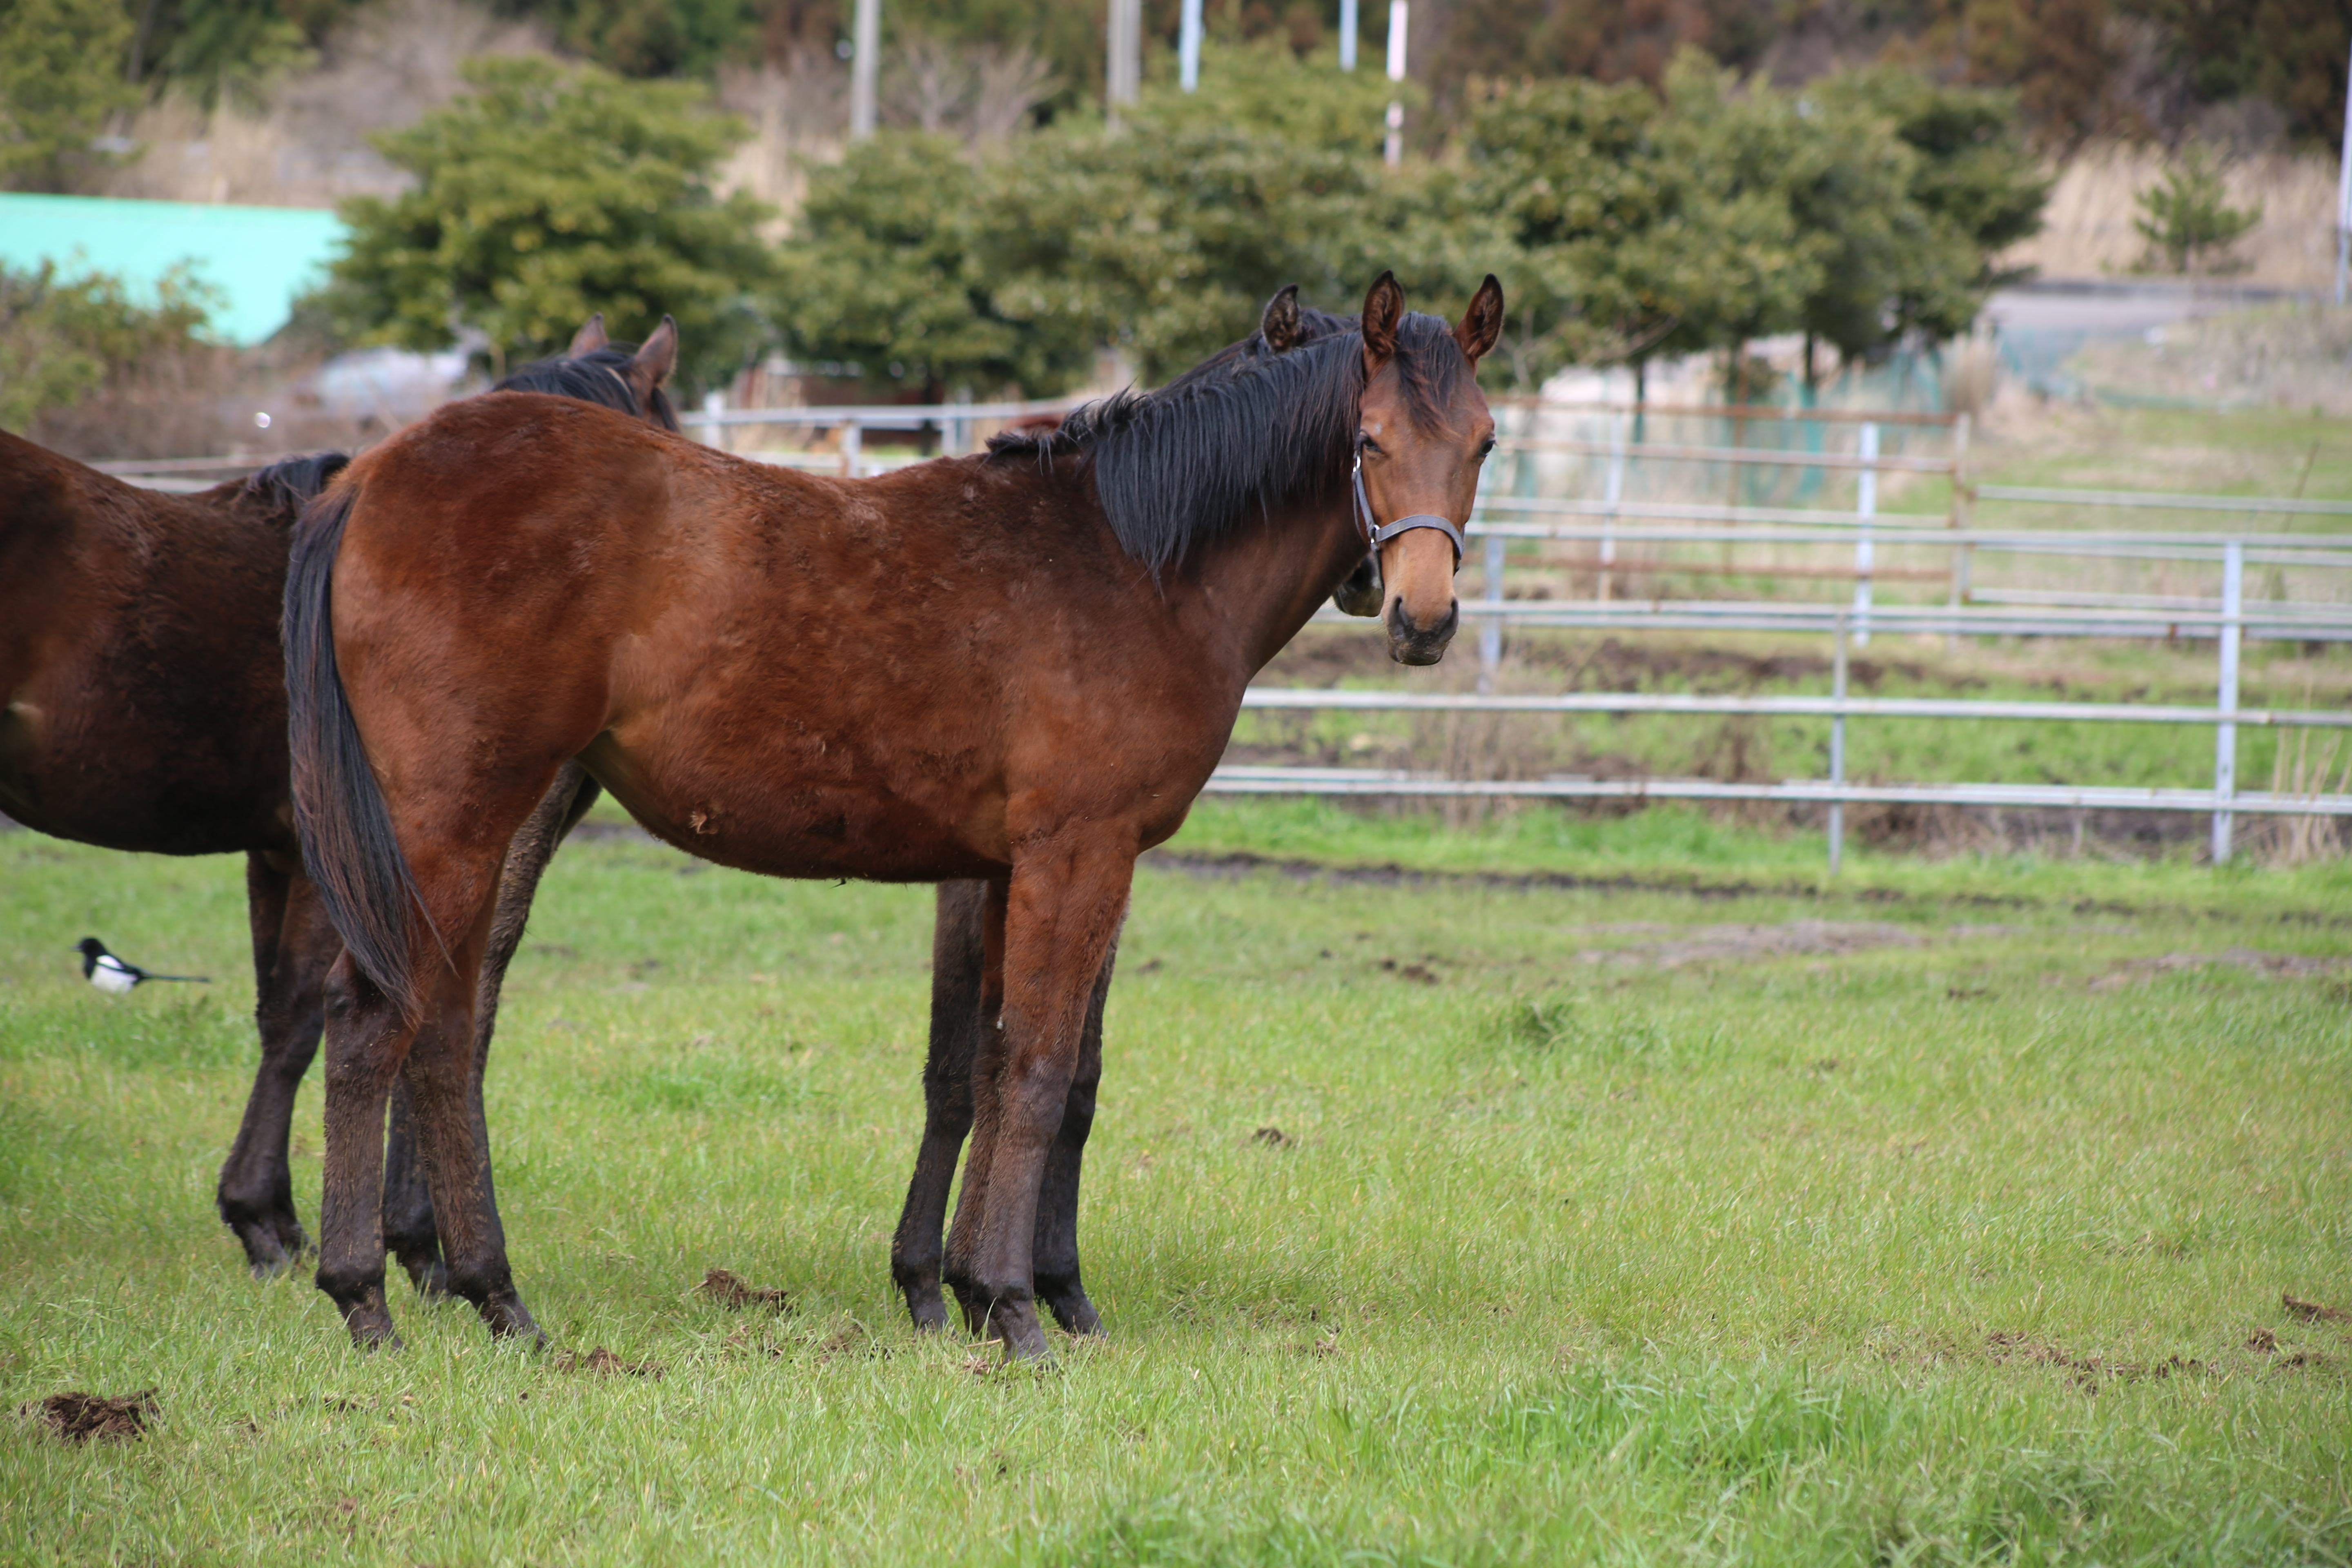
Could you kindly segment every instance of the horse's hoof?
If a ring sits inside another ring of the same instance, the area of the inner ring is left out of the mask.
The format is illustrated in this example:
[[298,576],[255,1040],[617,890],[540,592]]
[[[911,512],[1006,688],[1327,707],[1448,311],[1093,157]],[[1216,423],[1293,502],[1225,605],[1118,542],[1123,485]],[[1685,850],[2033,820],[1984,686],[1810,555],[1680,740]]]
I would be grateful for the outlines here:
[[363,1351],[396,1351],[403,1348],[403,1342],[394,1328],[389,1313],[379,1306],[372,1312],[362,1307],[347,1315],[347,1326],[355,1347]]
[[485,1300],[478,1310],[495,1339],[519,1341],[530,1348],[545,1349],[547,1338],[532,1319],[518,1296],[509,1292]]
[[449,1275],[446,1264],[436,1253],[421,1259],[407,1256],[401,1257],[400,1261],[417,1295],[429,1302],[441,1302],[450,1297]]
[[914,1329],[919,1333],[943,1333],[949,1326],[949,1321],[942,1298],[935,1292],[921,1298],[909,1293],[908,1304]]
[[1036,1316],[1033,1302],[999,1300],[990,1316],[990,1325],[995,1336],[1003,1342],[1005,1363],[1023,1362],[1042,1363],[1052,1360],[1053,1352]]
[[1099,1314],[1082,1289],[1046,1298],[1046,1303],[1055,1320],[1064,1331],[1075,1337],[1100,1336],[1105,1331]]

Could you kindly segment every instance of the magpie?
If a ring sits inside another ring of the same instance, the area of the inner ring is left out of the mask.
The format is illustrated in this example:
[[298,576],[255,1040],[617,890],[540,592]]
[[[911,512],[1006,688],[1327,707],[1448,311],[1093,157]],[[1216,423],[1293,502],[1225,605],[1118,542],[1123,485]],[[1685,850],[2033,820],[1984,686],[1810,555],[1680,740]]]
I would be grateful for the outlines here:
[[86,937],[77,946],[82,955],[85,976],[96,988],[111,994],[127,994],[142,983],[152,981],[208,983],[208,978],[154,973],[122,961],[114,955],[95,937]]

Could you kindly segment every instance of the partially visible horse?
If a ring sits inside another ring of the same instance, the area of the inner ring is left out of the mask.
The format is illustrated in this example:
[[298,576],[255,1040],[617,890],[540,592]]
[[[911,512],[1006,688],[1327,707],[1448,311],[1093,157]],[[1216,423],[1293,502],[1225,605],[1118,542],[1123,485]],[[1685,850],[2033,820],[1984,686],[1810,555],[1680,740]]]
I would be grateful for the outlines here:
[[1367,295],[1359,330],[1265,357],[1235,374],[1091,405],[1055,434],[856,481],[762,468],[572,403],[500,396],[452,405],[355,461],[307,512],[287,582],[286,642],[295,793],[306,861],[347,948],[330,976],[325,1180],[319,1279],[361,1344],[393,1342],[380,1222],[383,1113],[395,1078],[409,1087],[452,1289],[499,1333],[537,1332],[514,1285],[495,1205],[474,1064],[475,975],[491,942],[506,848],[573,759],[658,837],[714,862],[788,877],[982,881],[1003,1003],[972,1067],[973,1142],[948,1264],[1013,1356],[1045,1353],[1033,1298],[1033,1247],[1045,1169],[1071,1100],[1088,1003],[1124,911],[1135,856],[1174,833],[1223,751],[1247,681],[1377,545],[1391,651],[1408,663],[1435,662],[1459,622],[1451,580],[1493,425],[1472,369],[1500,332],[1504,301],[1490,277],[1456,325],[1404,311],[1402,292],[1385,273]]
[[[141,489],[0,431],[0,811],[39,832],[107,847],[173,855],[245,853],[262,1058],[236,1139],[220,1174],[215,1201],[257,1276],[281,1270],[306,1244],[291,1195],[286,1150],[295,1094],[318,1046],[324,976],[342,945],[301,866],[289,788],[284,667],[278,630],[290,537],[301,508],[348,462],[341,453],[291,458],[195,495],[173,496]],[[609,343],[599,316],[582,329],[564,356],[520,368],[499,386],[586,400],[674,431],[678,424],[661,386],[675,363],[676,328],[667,321],[639,351]],[[585,774],[571,768],[520,845],[501,939],[490,945],[478,1016],[486,1050],[499,984],[546,855],[594,795]],[[437,1268],[431,1215],[401,1116],[395,1119],[391,1233],[410,1269],[428,1283]]]

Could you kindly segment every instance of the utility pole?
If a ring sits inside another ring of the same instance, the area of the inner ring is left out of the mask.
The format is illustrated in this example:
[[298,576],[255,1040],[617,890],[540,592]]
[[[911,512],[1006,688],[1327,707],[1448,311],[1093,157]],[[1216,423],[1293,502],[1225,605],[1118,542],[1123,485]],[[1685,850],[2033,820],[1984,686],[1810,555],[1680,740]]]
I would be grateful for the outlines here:
[[856,0],[853,39],[850,134],[853,141],[870,138],[876,127],[876,89],[878,61],[881,0]]
[[[1391,0],[1387,62],[1387,74],[1391,82],[1402,84],[1406,75],[1408,18],[1408,0]],[[1401,98],[1391,100],[1386,112],[1385,160],[1391,168],[1401,163],[1402,150],[1403,106]]]
[[2339,160],[2339,184],[2337,219],[2337,242],[2335,301],[2339,308],[2347,302],[2347,269],[2352,269],[2352,75],[2347,75],[2347,84],[2345,132]]
[[1113,131],[1119,128],[1121,106],[1136,103],[1139,90],[1140,0],[1109,0],[1106,80],[1107,121]]
[[1202,29],[1202,0],[1183,0],[1181,15],[1180,52],[1180,85],[1186,93],[1196,92],[1198,85]]
[[1359,0],[1340,0],[1339,14],[1339,65],[1343,72],[1353,72],[1357,64],[1359,26]]

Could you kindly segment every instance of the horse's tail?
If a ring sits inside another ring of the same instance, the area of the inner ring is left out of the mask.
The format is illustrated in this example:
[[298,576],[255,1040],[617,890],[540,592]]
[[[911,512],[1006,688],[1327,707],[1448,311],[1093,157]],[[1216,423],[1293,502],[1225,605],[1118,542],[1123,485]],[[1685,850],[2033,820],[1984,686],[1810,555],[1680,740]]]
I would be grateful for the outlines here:
[[349,479],[309,503],[293,544],[286,586],[283,635],[286,659],[292,791],[304,864],[356,965],[413,1023],[423,1014],[409,972],[409,911],[423,906],[354,720],[338,671],[332,632],[332,578],[336,560],[359,489]]

